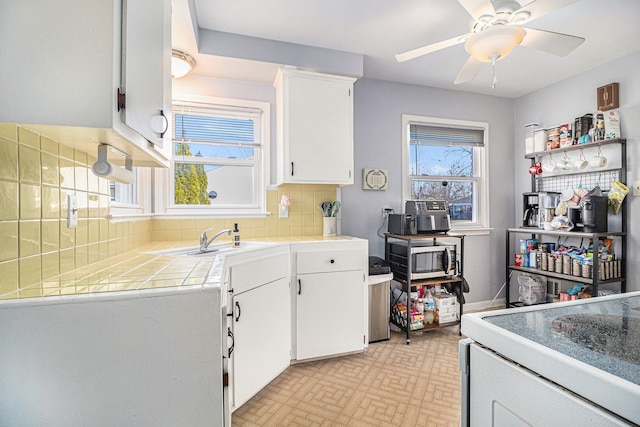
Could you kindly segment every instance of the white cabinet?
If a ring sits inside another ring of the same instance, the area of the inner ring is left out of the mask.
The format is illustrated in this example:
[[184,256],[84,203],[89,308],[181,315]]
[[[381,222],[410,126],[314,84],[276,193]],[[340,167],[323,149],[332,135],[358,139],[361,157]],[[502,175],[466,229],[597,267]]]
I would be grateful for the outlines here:
[[[170,25],[170,0],[117,0],[94,2],[73,0],[62,3],[40,0],[24,2],[3,2],[0,13],[7,17],[0,28],[0,50],[5,58],[13,58],[0,64],[0,92],[4,95],[0,107],[0,122],[20,124],[96,157],[98,143],[107,143],[132,157],[136,166],[167,166],[170,153],[170,131],[163,137],[151,128],[151,120],[160,116],[162,110],[170,122],[171,85],[170,74],[171,40]],[[118,90],[125,93],[124,109],[118,109]]]
[[354,239],[342,241],[292,244],[296,279],[292,291],[294,306],[294,314],[293,339],[295,343],[295,360],[303,360],[360,351],[366,347],[367,306],[366,267],[368,258],[367,241]]
[[354,78],[287,69],[281,69],[276,77],[277,131],[277,183],[316,183],[346,185],[353,184],[353,150],[353,88]]
[[271,250],[266,249],[250,254],[243,255],[230,260],[230,308],[228,308],[233,337],[233,350],[230,357],[231,391],[231,409],[236,410],[288,367],[290,362],[291,334],[289,274],[289,255],[288,246]]

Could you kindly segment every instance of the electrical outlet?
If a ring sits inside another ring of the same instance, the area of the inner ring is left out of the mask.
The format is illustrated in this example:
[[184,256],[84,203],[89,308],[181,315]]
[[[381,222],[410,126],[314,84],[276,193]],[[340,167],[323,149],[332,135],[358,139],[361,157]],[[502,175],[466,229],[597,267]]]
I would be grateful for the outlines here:
[[633,181],[632,186],[632,194],[635,196],[640,196],[640,181]]
[[386,206],[386,205],[382,207],[382,216],[383,218],[387,218],[389,214],[393,212],[393,210],[390,206]]
[[72,194],[67,194],[67,228],[76,228],[78,223],[78,210],[77,199],[76,195]]

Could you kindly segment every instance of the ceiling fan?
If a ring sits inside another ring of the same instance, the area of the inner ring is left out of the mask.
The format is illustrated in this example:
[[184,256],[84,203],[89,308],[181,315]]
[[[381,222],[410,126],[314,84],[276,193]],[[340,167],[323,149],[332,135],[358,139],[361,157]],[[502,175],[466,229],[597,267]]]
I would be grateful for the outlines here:
[[493,87],[496,83],[495,70],[495,63],[509,54],[515,46],[519,45],[547,52],[559,56],[566,56],[584,42],[584,38],[570,35],[522,27],[522,25],[562,7],[575,3],[580,0],[534,0],[523,6],[515,0],[457,0],[475,20],[473,27],[469,33],[395,55],[397,62],[404,62],[449,47],[463,43],[470,56],[453,83],[458,84],[469,82],[475,77],[483,62],[493,63],[494,71]]

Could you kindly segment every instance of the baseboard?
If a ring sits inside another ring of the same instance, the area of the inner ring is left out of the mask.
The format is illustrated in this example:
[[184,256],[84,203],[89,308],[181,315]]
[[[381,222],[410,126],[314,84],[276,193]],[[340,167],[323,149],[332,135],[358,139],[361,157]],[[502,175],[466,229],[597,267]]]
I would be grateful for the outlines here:
[[505,308],[505,302],[506,302],[505,298],[500,298],[495,300],[494,300],[492,304],[490,300],[468,303],[464,303],[464,313],[478,312],[488,310],[488,309]]

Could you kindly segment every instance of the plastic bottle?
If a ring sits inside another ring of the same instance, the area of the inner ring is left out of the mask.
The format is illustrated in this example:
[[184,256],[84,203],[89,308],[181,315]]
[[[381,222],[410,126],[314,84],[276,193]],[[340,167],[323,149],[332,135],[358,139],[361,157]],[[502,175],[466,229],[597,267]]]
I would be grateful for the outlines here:
[[238,227],[238,223],[234,223],[234,228],[232,232],[233,238],[232,242],[232,246],[235,248],[240,247],[240,233]]

